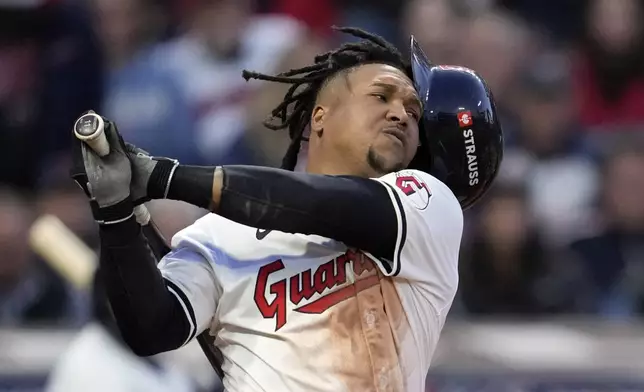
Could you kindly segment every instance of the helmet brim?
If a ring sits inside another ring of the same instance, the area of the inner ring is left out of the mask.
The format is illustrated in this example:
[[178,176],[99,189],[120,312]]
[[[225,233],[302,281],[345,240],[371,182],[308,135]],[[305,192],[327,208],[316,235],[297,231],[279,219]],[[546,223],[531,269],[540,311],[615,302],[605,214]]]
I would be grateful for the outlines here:
[[429,60],[417,41],[413,35],[410,38],[410,62],[412,74],[412,79],[420,99],[423,107],[427,107],[426,103],[429,96],[429,92],[431,76],[431,69],[433,65]]

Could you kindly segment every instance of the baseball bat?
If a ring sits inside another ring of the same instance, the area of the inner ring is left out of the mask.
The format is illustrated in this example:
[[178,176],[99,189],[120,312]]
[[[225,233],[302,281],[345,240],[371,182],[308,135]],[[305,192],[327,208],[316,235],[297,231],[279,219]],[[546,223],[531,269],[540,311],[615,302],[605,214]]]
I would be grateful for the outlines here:
[[42,215],[32,225],[29,232],[29,244],[33,251],[37,254],[65,279],[79,289],[84,290],[88,289],[92,282],[94,273],[98,263],[96,252],[91,249],[79,238],[58,218],[52,215]]

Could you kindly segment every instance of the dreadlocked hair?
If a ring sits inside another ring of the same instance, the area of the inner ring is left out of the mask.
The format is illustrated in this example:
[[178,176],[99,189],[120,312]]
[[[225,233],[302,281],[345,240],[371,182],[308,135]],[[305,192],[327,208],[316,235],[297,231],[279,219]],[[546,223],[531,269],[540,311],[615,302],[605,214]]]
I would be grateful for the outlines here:
[[307,140],[304,136],[304,132],[308,124],[319,92],[325,84],[341,71],[348,71],[358,66],[371,63],[379,63],[391,65],[410,75],[409,66],[399,51],[391,44],[381,37],[357,28],[332,26],[332,29],[362,39],[358,42],[346,43],[335,50],[316,56],[314,60],[314,64],[297,69],[293,69],[273,76],[244,70],[242,74],[245,80],[254,79],[283,83],[291,85],[280,104],[272,110],[271,115],[262,125],[272,130],[280,130],[288,128],[291,142],[281,164],[283,169],[294,170],[302,141]]

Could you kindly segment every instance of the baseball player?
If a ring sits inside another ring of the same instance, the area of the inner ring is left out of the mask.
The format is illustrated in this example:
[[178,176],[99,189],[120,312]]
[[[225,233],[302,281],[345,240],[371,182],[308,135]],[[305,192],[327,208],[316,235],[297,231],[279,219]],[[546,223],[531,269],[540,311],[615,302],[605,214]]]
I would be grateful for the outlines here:
[[[503,139],[492,96],[482,79],[468,68],[431,65],[413,38],[409,62],[389,42],[356,28],[340,29],[361,39],[319,56],[312,65],[272,76],[244,71],[244,77],[291,84],[283,102],[273,110],[269,129],[288,129],[292,140],[281,169],[248,166],[190,167],[166,158],[152,157],[121,139],[114,124],[106,120],[111,152],[102,159],[81,142],[75,141],[73,177],[86,192],[100,228],[101,246],[100,269],[121,334],[135,353],[145,356],[179,348],[206,330],[215,338],[214,344],[222,353],[223,386],[229,391],[422,391],[435,347],[458,285],[457,263],[463,227],[463,210],[478,200],[492,184],[502,158]],[[213,211],[173,237],[171,251],[157,264],[133,215],[133,207],[149,199],[181,200]],[[307,148],[306,172],[293,172],[302,145]]]

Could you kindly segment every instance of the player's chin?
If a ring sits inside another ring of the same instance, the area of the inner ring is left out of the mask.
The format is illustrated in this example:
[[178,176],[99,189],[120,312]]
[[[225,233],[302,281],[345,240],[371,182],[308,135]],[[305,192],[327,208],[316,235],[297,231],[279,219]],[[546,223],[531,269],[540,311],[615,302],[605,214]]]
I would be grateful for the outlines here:
[[373,147],[369,149],[367,158],[370,166],[378,172],[383,174],[399,171],[405,168],[404,155],[404,151],[398,151],[395,149],[380,149]]

